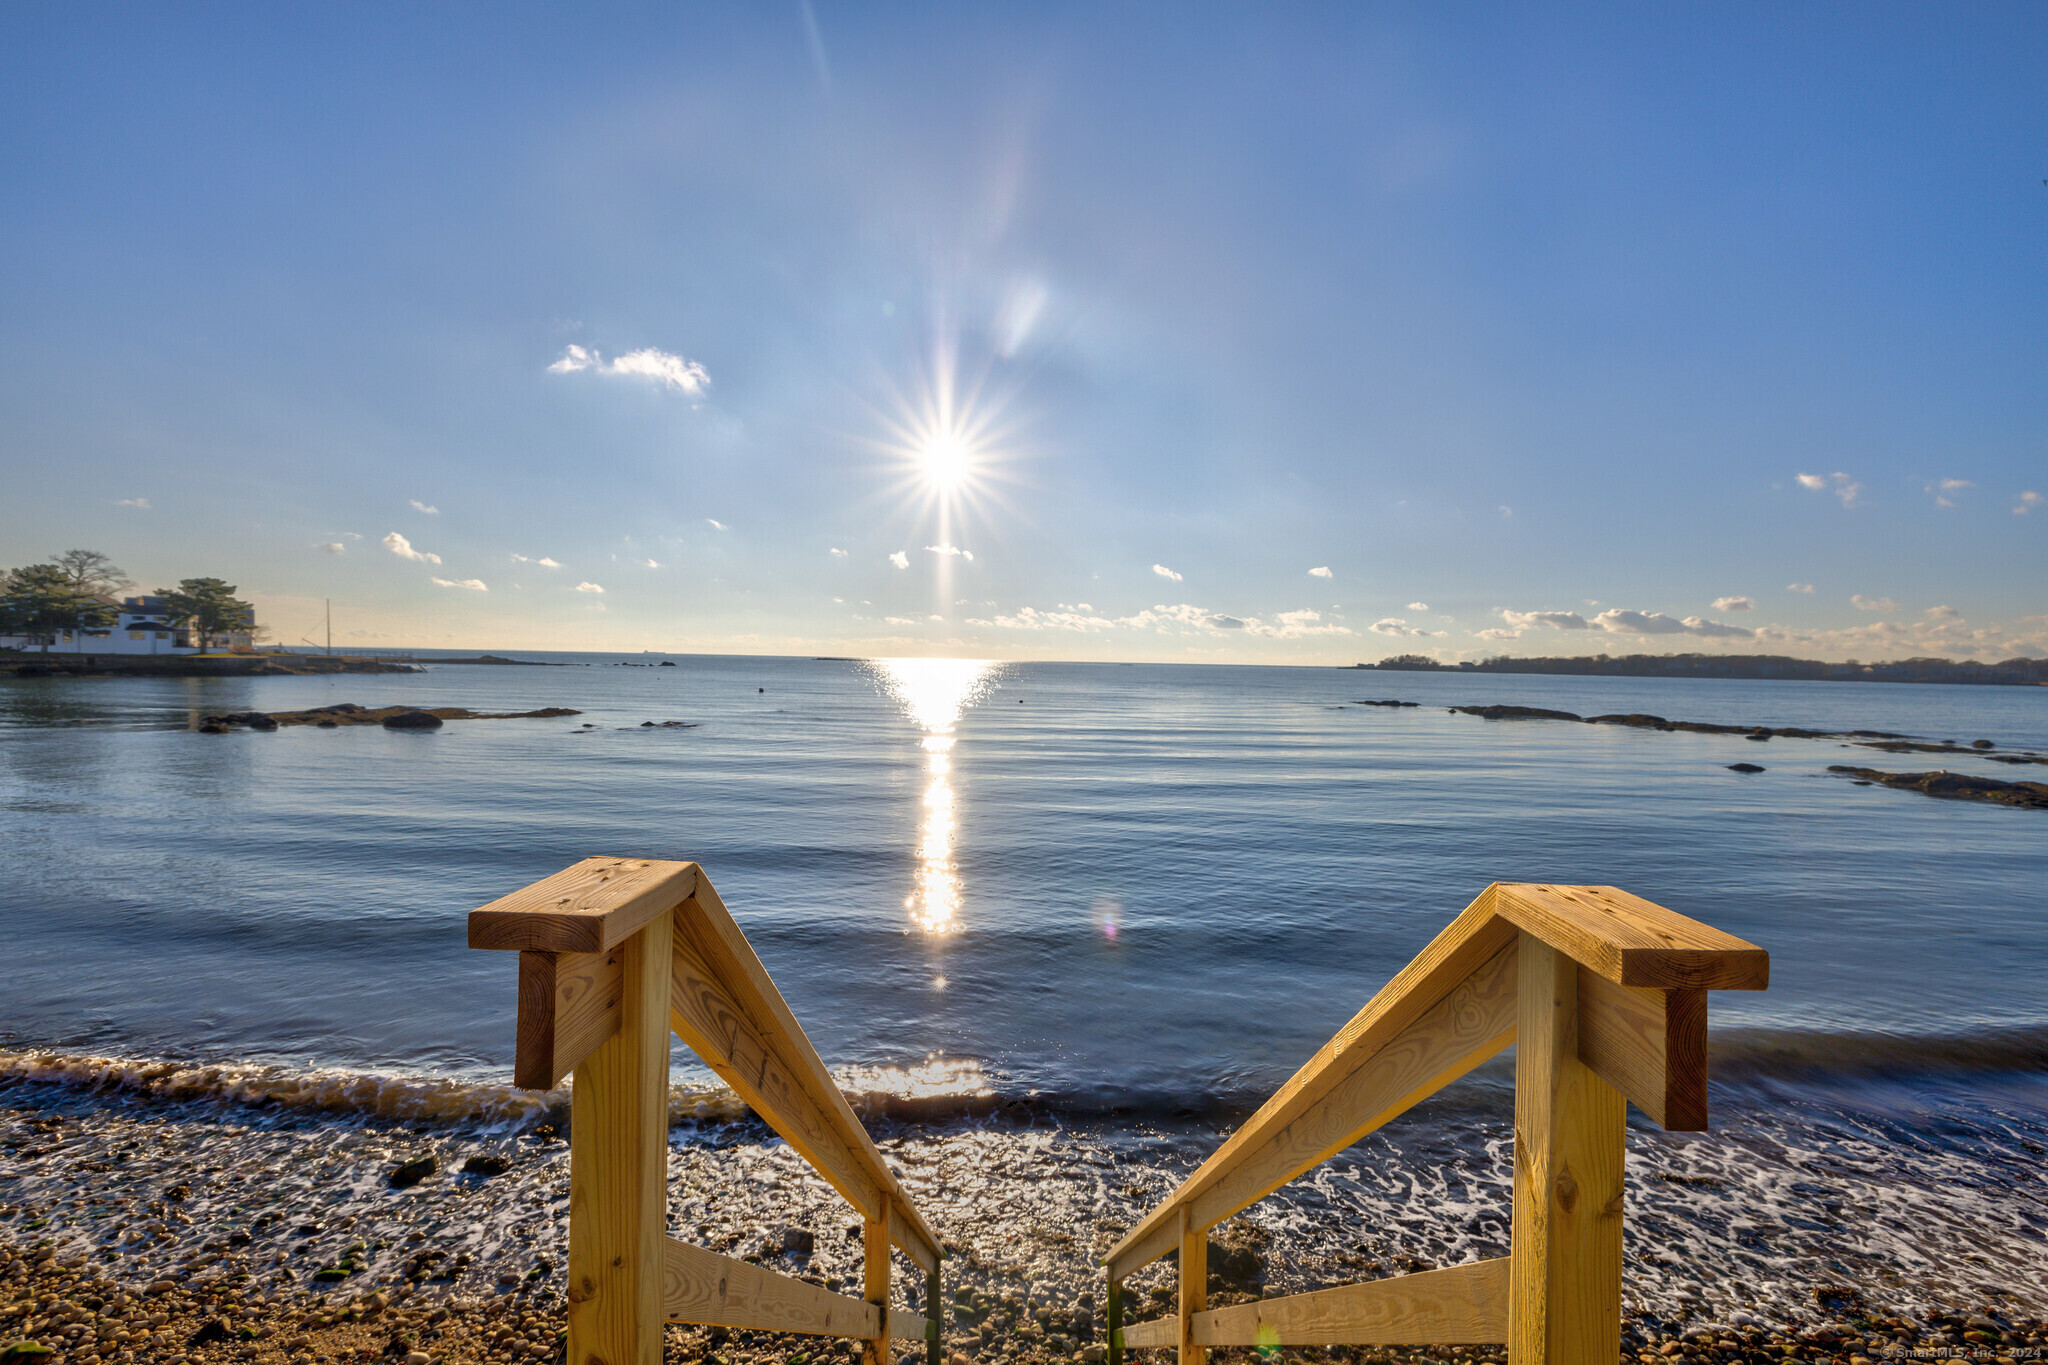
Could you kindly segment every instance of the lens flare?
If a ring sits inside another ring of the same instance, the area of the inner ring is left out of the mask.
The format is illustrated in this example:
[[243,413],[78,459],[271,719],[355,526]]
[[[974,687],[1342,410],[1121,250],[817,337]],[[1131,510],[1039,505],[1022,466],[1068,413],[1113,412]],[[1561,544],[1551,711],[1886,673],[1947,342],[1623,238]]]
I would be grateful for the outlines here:
[[964,890],[952,857],[956,831],[956,796],[951,781],[954,730],[963,712],[984,696],[993,682],[997,665],[990,661],[950,659],[886,659],[873,662],[882,686],[907,716],[924,733],[920,742],[927,774],[911,889],[905,903],[912,925],[931,935],[958,931]]

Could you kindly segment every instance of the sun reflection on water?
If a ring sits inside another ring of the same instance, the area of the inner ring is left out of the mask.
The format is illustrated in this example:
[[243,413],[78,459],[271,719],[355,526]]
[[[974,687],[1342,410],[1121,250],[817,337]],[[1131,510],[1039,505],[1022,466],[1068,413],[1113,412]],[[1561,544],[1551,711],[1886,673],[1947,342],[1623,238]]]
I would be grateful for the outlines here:
[[963,888],[953,859],[956,826],[954,790],[950,780],[955,728],[963,712],[982,698],[993,682],[997,665],[990,660],[936,659],[887,659],[874,661],[883,687],[921,731],[927,778],[911,892],[905,903],[913,926],[928,933],[941,934],[958,930]]

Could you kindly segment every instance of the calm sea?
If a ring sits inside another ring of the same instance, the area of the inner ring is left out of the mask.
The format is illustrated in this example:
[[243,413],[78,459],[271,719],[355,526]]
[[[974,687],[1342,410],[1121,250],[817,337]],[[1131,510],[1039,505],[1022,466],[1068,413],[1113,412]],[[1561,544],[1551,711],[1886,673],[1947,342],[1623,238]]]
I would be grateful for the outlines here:
[[[1,1046],[17,1053],[265,1064],[303,1071],[498,1083],[510,1076],[516,967],[510,956],[465,948],[464,912],[593,853],[701,861],[822,1054],[857,1089],[944,1104],[962,1096],[1059,1126],[1233,1122],[1280,1082],[1491,880],[1613,883],[1770,949],[1771,990],[1713,997],[1718,1095],[1772,1138],[1716,1158],[1783,1167],[1793,1150],[1871,1149],[1877,1186],[1902,1190],[1934,1159],[1963,1163],[1946,1187],[1996,1187],[2038,1162],[2041,1082],[2048,1063],[2048,814],[1851,785],[1829,763],[1912,771],[1945,762],[2011,780],[2048,770],[1852,749],[1827,741],[1710,736],[1449,715],[1451,704],[1500,703],[1757,725],[1879,730],[2048,751],[2048,689],[1478,676],[1305,669],[703,657],[535,655],[553,667],[436,666],[421,675],[189,680],[54,679],[0,682]],[[201,714],[346,703],[576,709],[576,718],[453,722],[431,734],[359,728],[200,735]],[[2007,1231],[2037,1285],[2048,1213],[2037,1193]],[[1911,1263],[1922,1235],[1901,1233],[1871,1252]],[[1972,1218],[1958,1212],[1959,1259],[1970,1255]]]

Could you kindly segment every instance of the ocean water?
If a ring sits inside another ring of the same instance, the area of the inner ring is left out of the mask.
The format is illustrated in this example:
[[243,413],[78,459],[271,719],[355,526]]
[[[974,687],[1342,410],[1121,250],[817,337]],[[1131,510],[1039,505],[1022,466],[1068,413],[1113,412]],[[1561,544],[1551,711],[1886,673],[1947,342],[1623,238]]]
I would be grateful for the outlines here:
[[[1498,703],[1757,725],[1879,730],[2048,752],[2048,689],[1403,674],[1330,669],[907,662],[672,656],[536,655],[554,667],[434,666],[418,676],[0,680],[0,1041],[8,1087],[113,1123],[103,1105],[280,1102],[343,1124],[353,1112],[519,1129],[546,1107],[510,1094],[516,962],[464,946],[465,912],[592,853],[699,860],[829,1064],[938,1169],[989,1142],[1075,1148],[1068,1176],[1113,1159],[1126,1175],[1074,1185],[1050,1224],[1129,1219],[1204,1154],[1491,880],[1617,884],[1770,949],[1771,990],[1713,996],[1716,1133],[1679,1138],[1637,1127],[1635,1158],[1680,1179],[1631,1181],[1632,1253],[1767,1301],[1819,1276],[1859,1276],[1908,1302],[2000,1292],[2048,1305],[2048,1204],[2037,1178],[2048,1107],[2048,814],[1851,785],[1828,764],[2031,778],[2048,770],[1849,746],[1454,716],[1448,705]],[[1499,1064],[1253,1213],[1293,1235],[1304,1283],[1375,1238],[1379,1254],[1442,1262],[1504,1245],[1505,1098]],[[357,728],[201,735],[199,715],[344,703],[576,709],[575,718],[457,721],[428,734]],[[702,1098],[716,1083],[679,1052],[679,1093]]]

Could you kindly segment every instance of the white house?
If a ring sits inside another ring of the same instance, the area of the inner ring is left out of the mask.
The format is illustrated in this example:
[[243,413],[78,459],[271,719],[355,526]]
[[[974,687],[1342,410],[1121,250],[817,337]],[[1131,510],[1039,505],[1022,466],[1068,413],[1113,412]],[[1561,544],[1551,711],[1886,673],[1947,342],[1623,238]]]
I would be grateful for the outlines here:
[[[165,599],[157,594],[125,598],[119,604],[116,625],[59,631],[49,652],[134,655],[174,655],[200,652],[187,626],[171,624]],[[247,649],[253,644],[254,614],[241,629],[225,637],[214,637],[211,649]],[[40,652],[42,644],[17,636],[0,636],[0,646]]]

